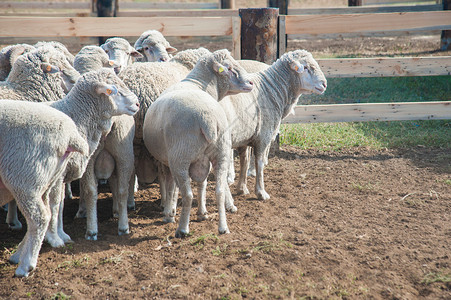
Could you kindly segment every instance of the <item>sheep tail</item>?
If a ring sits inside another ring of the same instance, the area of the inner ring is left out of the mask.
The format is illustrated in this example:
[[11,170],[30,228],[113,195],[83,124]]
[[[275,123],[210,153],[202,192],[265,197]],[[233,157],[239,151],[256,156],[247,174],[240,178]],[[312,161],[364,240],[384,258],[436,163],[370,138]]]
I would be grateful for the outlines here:
[[201,121],[200,126],[201,132],[203,136],[204,136],[208,143],[211,143],[217,140],[218,136],[217,133],[216,126],[207,126],[209,125]]
[[69,152],[78,152],[82,154],[83,155],[88,156],[89,154],[89,147],[86,141],[77,133],[77,134],[71,136],[69,140],[69,144],[66,153]]

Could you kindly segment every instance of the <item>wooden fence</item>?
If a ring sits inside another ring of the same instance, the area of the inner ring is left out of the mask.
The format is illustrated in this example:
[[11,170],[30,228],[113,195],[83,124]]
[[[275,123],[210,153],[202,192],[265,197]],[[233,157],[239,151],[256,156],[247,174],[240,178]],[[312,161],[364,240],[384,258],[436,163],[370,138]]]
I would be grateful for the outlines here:
[[[208,12],[223,15],[209,16],[193,16],[193,11],[186,11],[187,17],[175,17],[161,16],[143,17],[122,17],[111,18],[75,17],[0,16],[0,37],[43,37],[126,36],[139,36],[142,32],[151,28],[157,29],[167,36],[231,36],[233,41],[233,56],[240,59],[240,31],[241,23],[236,10],[211,10]],[[386,12],[374,11],[375,8],[357,7],[355,8],[345,8],[339,13],[330,14],[331,10],[302,10],[306,14],[298,15],[279,16],[279,40],[280,54],[285,51],[286,39],[287,35],[296,34],[311,35],[374,32],[384,32],[422,30],[438,30],[451,29],[451,11],[432,11],[420,11]],[[298,113],[285,119],[284,123],[362,121],[424,119],[451,119],[451,101],[440,102],[357,104],[323,105],[299,106],[294,110]],[[439,57],[351,59],[323,59],[318,61],[327,77],[435,76],[451,74],[451,56]],[[0,8],[6,3],[0,3]]]

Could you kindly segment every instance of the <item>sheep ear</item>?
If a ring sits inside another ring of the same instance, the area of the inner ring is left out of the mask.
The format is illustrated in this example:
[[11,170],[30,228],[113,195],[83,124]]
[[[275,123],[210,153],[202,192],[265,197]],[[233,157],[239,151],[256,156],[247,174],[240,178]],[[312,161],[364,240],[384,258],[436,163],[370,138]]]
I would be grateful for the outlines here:
[[134,51],[131,51],[130,55],[135,58],[140,58],[144,57],[141,53],[136,50],[132,50]]
[[294,61],[290,63],[290,65],[291,69],[297,72],[298,73],[303,73],[305,71],[305,67],[300,63],[298,61]]
[[41,65],[41,69],[42,69],[44,73],[56,73],[60,71],[58,67],[56,66],[54,66],[48,63],[44,63]]
[[214,71],[222,75],[226,75],[229,74],[228,68],[225,66],[217,62],[214,62],[213,67]]
[[171,47],[167,47],[166,50],[169,54],[172,54],[178,51],[176,48],[169,46]]
[[14,63],[20,55],[24,54],[25,50],[26,50],[25,47],[21,46],[17,46],[10,52],[9,59],[12,66]]
[[104,94],[108,96],[113,96],[117,94],[118,92],[117,86],[104,83],[99,83],[97,87],[96,88],[96,92],[99,94]]

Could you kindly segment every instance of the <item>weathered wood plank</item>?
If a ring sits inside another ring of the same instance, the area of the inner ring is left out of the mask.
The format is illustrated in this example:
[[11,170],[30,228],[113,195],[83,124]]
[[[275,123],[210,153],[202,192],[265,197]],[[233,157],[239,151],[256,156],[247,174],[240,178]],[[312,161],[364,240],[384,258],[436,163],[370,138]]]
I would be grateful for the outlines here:
[[[0,4],[0,9],[87,9],[91,10],[91,1],[81,2],[63,2],[41,1],[28,1],[24,2],[6,1],[2,1]],[[120,9],[131,9],[135,10],[142,9],[219,9],[219,3],[191,3],[177,2],[169,3],[147,2],[120,2]]]
[[442,5],[438,4],[431,5],[419,5],[411,6],[413,5],[391,6],[373,6],[369,7],[359,6],[348,7],[326,8],[294,8],[288,9],[288,15],[300,15],[323,14],[351,14],[358,13],[356,14],[371,13],[380,13],[403,12],[410,12],[433,11],[439,11],[443,10]]
[[[152,10],[130,11],[124,11],[120,10],[118,13],[118,17],[162,17],[166,16],[187,17],[218,17],[239,16],[238,10],[234,9],[210,9],[182,10],[176,9],[178,10]],[[122,7],[119,8],[122,9]]]
[[[413,1],[411,0],[363,0],[362,3],[362,5],[385,5],[389,4],[390,5],[400,3],[408,3]],[[436,0],[431,0],[427,2],[436,3]],[[422,2],[426,2],[428,1],[424,1]]]
[[432,12],[419,12],[397,13],[358,14],[332,15],[310,15],[286,16],[286,30],[287,34],[319,34],[342,33],[365,32],[390,31],[397,30],[418,30],[451,29],[451,11],[436,11]]
[[387,58],[364,58],[342,59],[319,59],[317,60],[322,70],[328,78],[334,77],[338,78],[345,77],[382,77],[405,76],[421,76],[444,75],[451,75],[451,56],[444,56],[442,57],[419,57]]
[[285,124],[304,123],[333,122],[380,121],[424,120],[441,119],[451,119],[451,101],[445,101],[441,102],[412,102],[390,103],[347,104],[321,105],[300,105],[295,107],[295,115],[290,115],[281,122]]
[[71,36],[138,36],[144,31],[151,28],[161,31],[164,36],[214,36],[231,35],[233,31],[231,17],[211,17],[195,18],[173,17],[147,18],[118,17],[114,18],[64,17],[16,17],[2,16],[0,19],[0,36],[6,37]]
[[50,1],[42,2],[36,2],[32,1],[24,2],[2,1],[0,4],[0,9],[40,9],[44,10],[49,9],[84,9],[91,10],[91,5],[90,1],[88,2],[54,2]]
[[241,59],[241,20],[242,19],[237,16],[236,17],[232,17],[232,26],[233,30],[232,35],[232,56],[237,60]]

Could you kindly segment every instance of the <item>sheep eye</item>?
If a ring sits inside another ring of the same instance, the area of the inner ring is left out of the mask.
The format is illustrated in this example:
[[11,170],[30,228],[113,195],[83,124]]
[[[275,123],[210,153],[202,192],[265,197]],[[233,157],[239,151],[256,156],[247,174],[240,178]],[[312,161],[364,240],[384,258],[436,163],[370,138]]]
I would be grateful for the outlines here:
[[144,49],[145,51],[149,50],[149,47],[145,47]]
[[107,53],[110,51],[107,49],[104,50],[106,54]]

